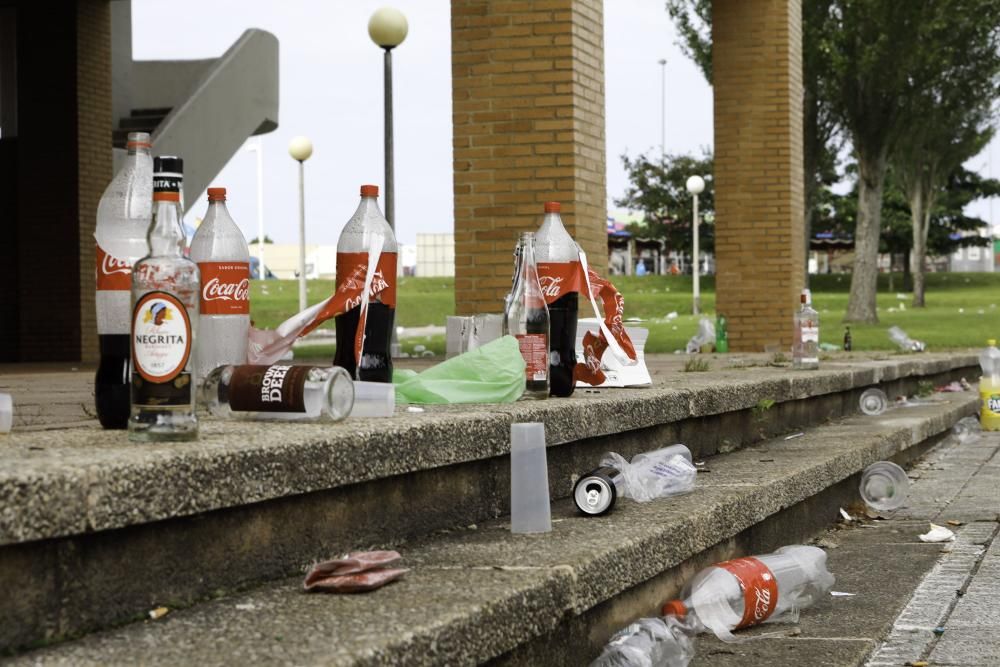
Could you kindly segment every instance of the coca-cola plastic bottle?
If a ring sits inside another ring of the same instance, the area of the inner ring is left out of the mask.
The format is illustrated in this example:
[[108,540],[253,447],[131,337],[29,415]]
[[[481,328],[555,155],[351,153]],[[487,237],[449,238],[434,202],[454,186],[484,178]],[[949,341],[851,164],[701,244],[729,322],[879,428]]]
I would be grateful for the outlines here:
[[732,640],[731,631],[775,620],[797,621],[798,611],[814,603],[832,588],[835,578],[826,568],[826,554],[822,549],[811,546],[794,545],[783,547],[769,555],[741,558],[719,563],[701,571],[685,586],[680,599],[667,602],[662,609],[663,614],[684,617],[696,631],[710,630],[721,639]]
[[211,370],[220,365],[238,365],[246,363],[249,328],[249,251],[243,234],[230,215],[226,206],[226,189],[219,187],[208,188],[208,210],[190,245],[190,259],[198,264],[201,280],[201,293],[196,362],[196,378],[206,378]]
[[515,337],[518,341],[520,351],[525,363],[525,390],[521,399],[546,399],[549,395],[549,365],[548,361],[550,320],[539,282],[534,250],[534,233],[524,231],[521,235],[517,253],[518,262],[515,272],[515,283],[506,303],[504,318],[504,333]]
[[150,152],[150,136],[146,133],[129,133],[126,161],[103,193],[97,209],[96,246],[96,299],[97,323],[100,346],[100,361],[95,378],[95,399],[97,416],[104,428],[124,429],[127,425],[130,409],[129,377],[130,373],[130,297],[133,264],[148,253],[147,234],[152,214],[153,162]]
[[574,369],[576,362],[576,334],[578,314],[578,292],[579,258],[577,245],[566,230],[561,220],[561,205],[557,202],[545,202],[544,207],[545,215],[541,226],[535,237],[535,256],[538,263],[541,288],[547,302],[550,321],[549,357],[550,371],[550,395],[561,397],[571,396],[575,388]]
[[335,318],[336,334],[336,350],[333,364],[345,369],[355,379],[364,381],[391,382],[393,370],[390,346],[393,332],[396,301],[397,244],[393,232],[378,205],[378,187],[374,185],[361,185],[361,200],[357,209],[344,227],[337,244],[337,283],[338,287],[351,277],[359,266],[367,267],[370,253],[381,239],[381,251],[375,270],[368,308],[360,364],[355,357],[355,339],[360,316],[360,304]]

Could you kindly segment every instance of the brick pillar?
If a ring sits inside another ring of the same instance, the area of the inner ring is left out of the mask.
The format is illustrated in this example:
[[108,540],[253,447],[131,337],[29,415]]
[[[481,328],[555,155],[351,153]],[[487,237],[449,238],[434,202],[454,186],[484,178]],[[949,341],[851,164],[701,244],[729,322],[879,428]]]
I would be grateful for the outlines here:
[[109,0],[80,0],[77,4],[77,29],[76,60],[78,200],[79,240],[80,350],[81,361],[96,360],[98,353],[95,302],[94,237],[97,207],[103,191],[113,175],[111,142],[112,126],[111,16]]
[[804,281],[803,230],[801,0],[715,0],[713,7],[713,64],[715,151],[714,185],[716,214],[717,310],[728,317],[730,346],[733,351],[762,351],[766,345],[790,346],[792,339],[792,316]]
[[590,264],[603,271],[607,264],[603,44],[603,0],[537,0],[533,2],[502,0],[452,0],[453,135],[454,157],[456,304],[458,313],[499,312],[510,286],[513,248],[519,232],[537,229],[542,219],[542,202],[549,200],[562,201],[565,226],[587,253]]

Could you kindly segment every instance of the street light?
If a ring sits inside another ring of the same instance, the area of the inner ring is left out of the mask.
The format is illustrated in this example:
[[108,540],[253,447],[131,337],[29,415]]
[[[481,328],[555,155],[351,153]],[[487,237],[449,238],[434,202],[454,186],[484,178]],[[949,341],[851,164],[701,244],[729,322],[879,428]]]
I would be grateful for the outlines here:
[[258,251],[258,279],[265,279],[267,275],[264,258],[264,224],[263,201],[263,154],[262,139],[258,136],[256,142],[248,146],[247,150],[256,154],[257,188],[257,201],[258,235],[257,239]]
[[384,113],[385,189],[385,214],[391,228],[395,231],[394,204],[393,141],[392,76],[391,50],[402,43],[407,36],[408,26],[406,18],[398,9],[383,7],[374,12],[368,23],[368,32],[373,42],[384,50]]
[[704,179],[697,174],[688,178],[686,182],[686,189],[693,197],[693,247],[692,251],[693,259],[693,314],[698,315],[700,311],[700,267],[699,244],[699,227],[698,196],[703,192],[705,185]]
[[666,86],[666,68],[667,60],[663,58],[658,61],[661,67],[662,78],[661,87],[661,157],[665,156],[665,143],[666,121],[666,96],[665,92]]
[[312,155],[313,145],[307,137],[301,136],[295,136],[289,144],[289,155],[299,163],[299,312],[307,309],[307,297],[305,267],[305,215],[304,192],[304,162]]

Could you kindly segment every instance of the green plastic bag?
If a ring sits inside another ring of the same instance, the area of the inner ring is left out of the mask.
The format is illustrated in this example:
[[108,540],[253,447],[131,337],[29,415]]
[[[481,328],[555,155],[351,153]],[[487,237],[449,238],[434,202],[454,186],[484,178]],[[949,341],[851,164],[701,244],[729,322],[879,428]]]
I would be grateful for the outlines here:
[[505,336],[481,347],[452,358],[422,372],[396,371],[393,378],[396,390],[396,400],[400,403],[435,404],[466,403],[502,403],[513,402],[520,398],[525,388],[525,363],[521,355],[517,340],[511,336]]

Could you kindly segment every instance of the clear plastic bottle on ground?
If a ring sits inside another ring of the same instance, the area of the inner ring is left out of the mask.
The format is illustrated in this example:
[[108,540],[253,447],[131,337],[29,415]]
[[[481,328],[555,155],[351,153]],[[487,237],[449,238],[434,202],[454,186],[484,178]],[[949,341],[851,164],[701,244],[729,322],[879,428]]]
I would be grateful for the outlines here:
[[781,620],[796,621],[800,610],[813,604],[833,587],[834,581],[826,566],[826,553],[818,547],[794,545],[783,547],[768,555],[735,559],[714,565],[699,572],[684,588],[679,599],[667,602],[663,608],[663,614],[684,617],[693,629],[712,631],[718,638],[728,641],[736,640],[731,631],[767,622]]
[[663,618],[642,618],[627,626],[612,637],[598,658],[592,663],[591,667],[686,667],[694,656],[695,649],[694,634],[684,621],[674,616]]
[[629,463],[624,458],[613,452],[606,454],[600,464],[621,470],[624,479],[622,496],[641,502],[646,502],[659,498],[686,493],[693,490],[697,471],[693,464],[690,451],[684,444],[676,444],[664,448],[635,455]]
[[317,367],[275,364],[270,366],[256,365],[230,365],[216,367],[205,380],[200,393],[200,401],[214,417],[288,421],[301,421],[320,420],[339,421],[350,415],[354,402],[354,383],[344,369],[337,367]]
[[190,243],[190,259],[198,264],[201,278],[201,291],[198,344],[195,352],[197,377],[205,378],[211,370],[221,365],[244,364],[246,360],[250,323],[249,310],[249,251],[243,234],[230,215],[226,206],[226,189],[217,187],[208,188],[208,211]]
[[979,386],[981,402],[980,418],[983,431],[1000,431],[1000,351],[996,346],[996,339],[991,339],[987,341],[988,346],[981,353],[979,359],[982,371],[982,375]]
[[801,308],[796,312],[794,321],[793,368],[806,370],[819,369],[819,317],[817,311],[811,306],[811,292],[807,289],[802,291],[800,298]]
[[95,236],[96,246],[96,299],[97,321],[100,349],[100,361],[95,377],[95,400],[97,416],[103,428],[125,429],[127,425],[130,408],[130,346],[129,342],[132,269],[134,263],[148,253],[147,235],[152,214],[153,162],[150,152],[150,136],[146,133],[129,133],[126,161],[107,187],[98,204]]

